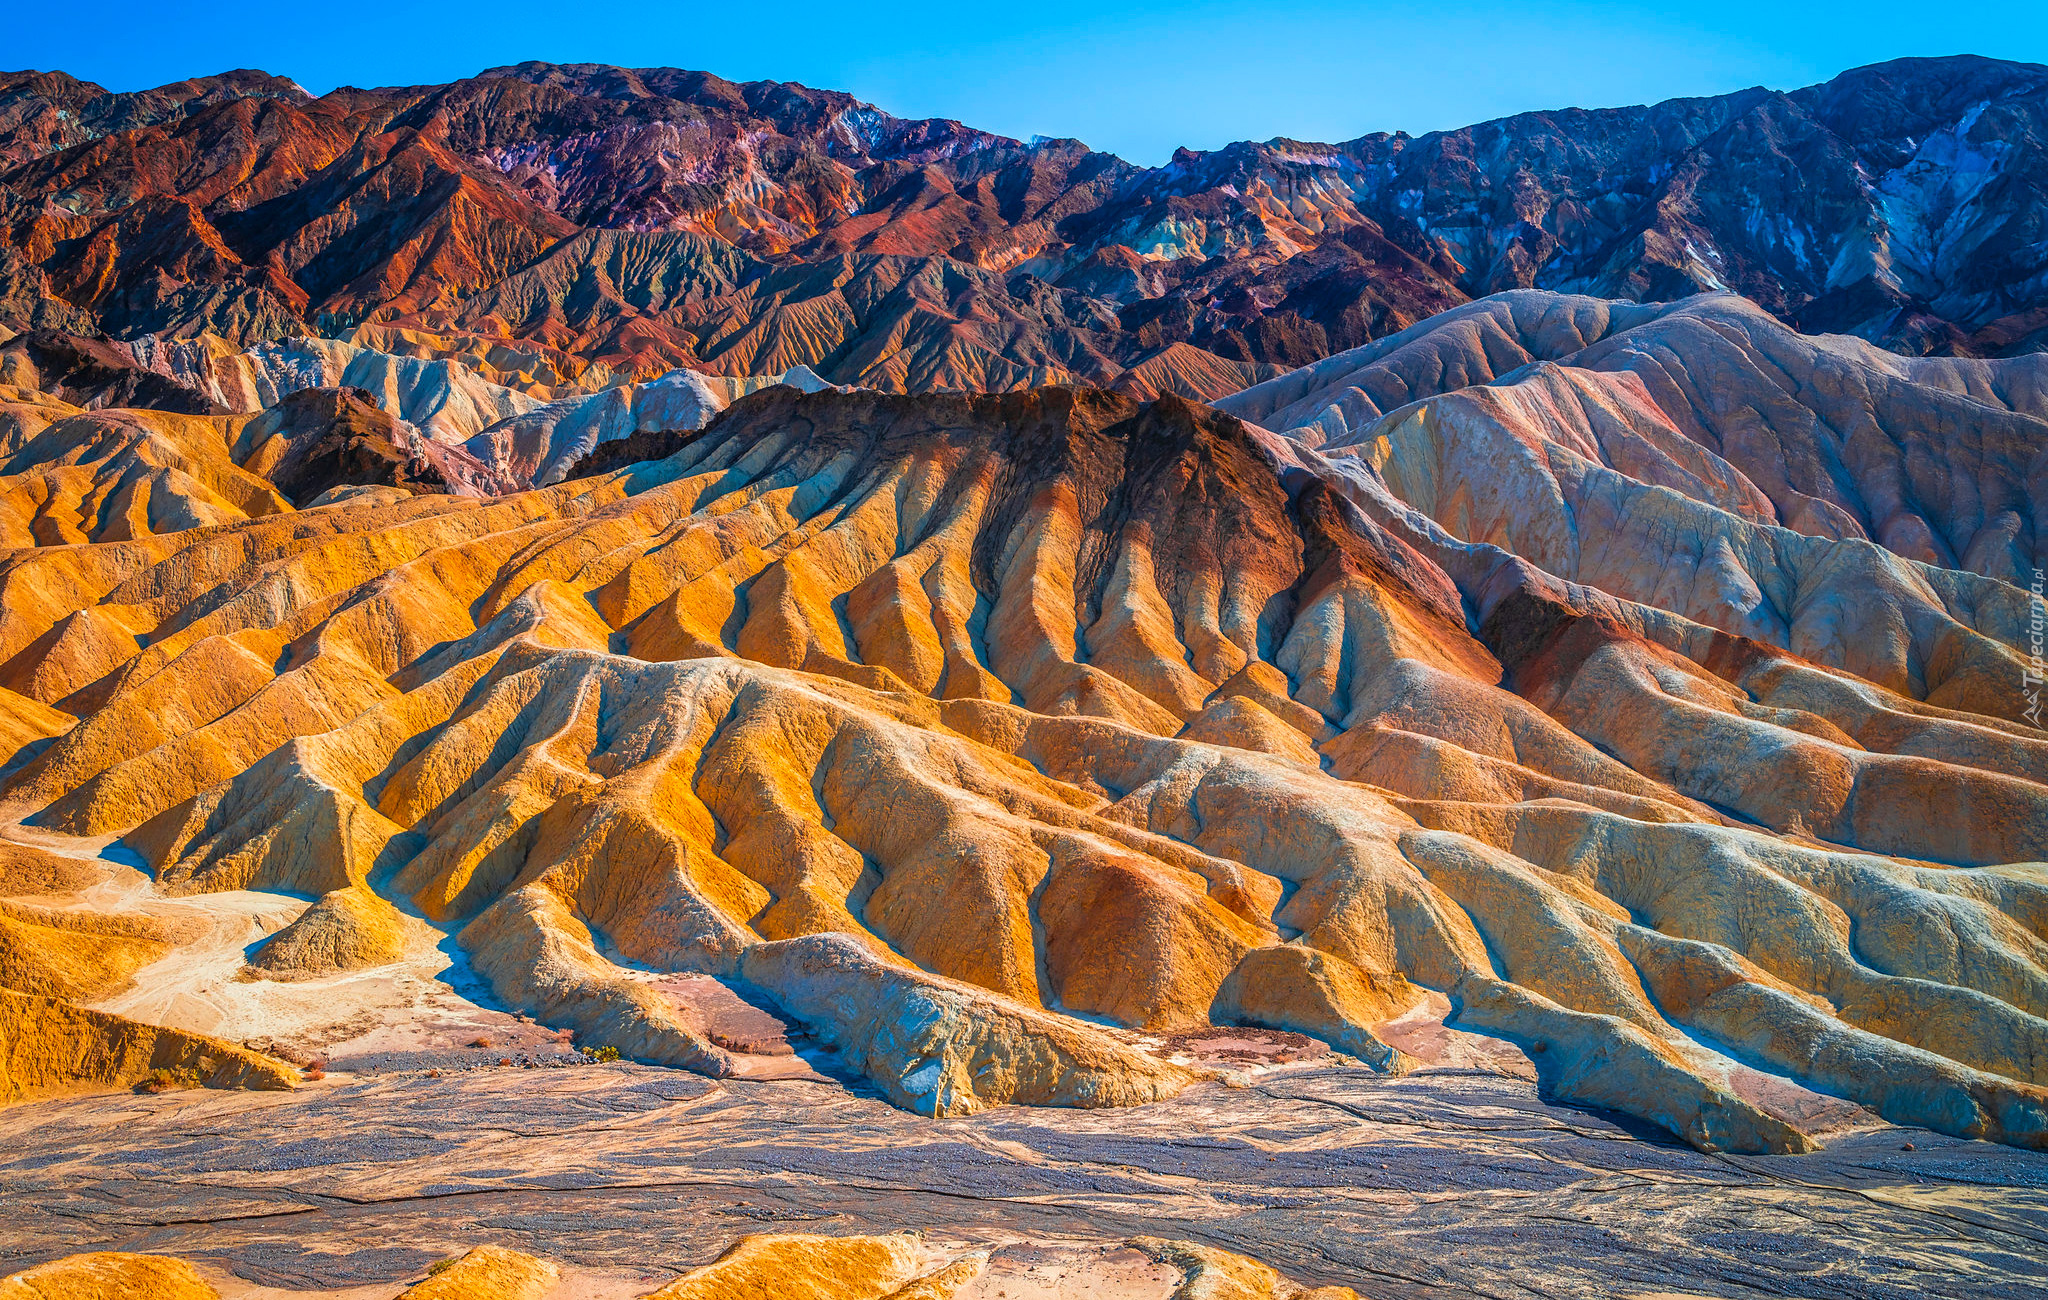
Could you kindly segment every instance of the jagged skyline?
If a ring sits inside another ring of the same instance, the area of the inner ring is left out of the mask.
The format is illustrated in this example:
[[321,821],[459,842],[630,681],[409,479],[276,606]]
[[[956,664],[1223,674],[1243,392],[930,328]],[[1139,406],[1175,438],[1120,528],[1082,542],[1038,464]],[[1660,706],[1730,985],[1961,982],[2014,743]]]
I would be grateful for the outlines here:
[[81,46],[74,23],[55,11],[28,13],[10,35],[10,66],[63,69],[122,92],[245,66],[295,78],[318,95],[337,87],[440,83],[524,59],[698,68],[732,80],[773,79],[847,91],[901,117],[947,117],[1014,137],[1069,136],[1142,165],[1162,164],[1176,147],[1215,148],[1235,140],[1282,137],[1333,142],[1383,130],[1421,133],[1514,113],[1568,107],[1610,107],[1765,86],[1782,91],[1826,80],[1851,67],[1894,58],[1976,52],[2019,61],[2048,61],[2048,15],[2010,0],[1970,0],[1932,28],[1900,4],[1821,4],[1792,10],[1738,2],[1666,13],[1593,0],[1533,10],[1489,1],[1447,19],[1419,4],[1297,7],[1284,24],[1236,5],[1121,3],[1083,15],[976,12],[930,2],[896,7],[888,22],[830,5],[783,6],[773,40],[758,40],[752,13],[641,3],[610,6],[608,22],[566,33],[534,2],[499,6],[487,26],[456,10],[437,13],[370,4],[353,21],[407,26],[410,39],[358,44],[324,38],[330,19],[251,5],[144,5],[121,0],[97,10],[106,19],[100,38]]

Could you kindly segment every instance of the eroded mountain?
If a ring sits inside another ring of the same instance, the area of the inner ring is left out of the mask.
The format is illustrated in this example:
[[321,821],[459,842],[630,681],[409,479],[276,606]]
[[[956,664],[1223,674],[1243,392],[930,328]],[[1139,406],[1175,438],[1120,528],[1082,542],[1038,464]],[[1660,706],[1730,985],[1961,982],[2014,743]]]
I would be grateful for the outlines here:
[[940,120],[899,120],[841,93],[670,70],[523,63],[444,86],[338,90],[316,100],[287,80],[245,71],[124,96],[55,73],[0,78],[0,320],[85,335],[216,335],[235,345],[373,326],[534,352],[556,373],[648,379],[679,365],[737,377],[807,366],[830,381],[901,391],[1010,389],[1073,381],[1210,400],[1282,368],[1361,346],[1477,296],[1529,286],[1645,301],[1731,288],[1806,331],[1849,332],[1908,354],[2002,355],[2039,347],[2044,320],[2043,131],[2048,69],[1962,56],[1879,64],[1788,95],[1761,89],[1635,108],[1537,113],[1420,137],[1378,134],[1339,144],[1242,143],[1145,170],[1070,140],[1019,142]]
[[[253,980],[331,980],[453,946],[501,1003],[590,1045],[724,1079],[790,1068],[713,1023],[703,998],[742,988],[907,1110],[946,1115],[1007,1103],[1102,1107],[1163,1099],[1239,1068],[1189,1046],[1220,1027],[1311,1035],[1372,1070],[1529,1070],[1553,1096],[1638,1116],[1709,1150],[1792,1152],[1881,1119],[2032,1148],[2048,1143],[2047,738],[2027,689],[2032,456],[2041,443],[2040,358],[1909,360],[1857,342],[1800,336],[1730,295],[1655,306],[1518,290],[1245,392],[1239,411],[1083,388],[917,396],[777,383],[722,402],[702,377],[536,407],[481,435],[425,434],[349,393],[309,389],[262,413],[215,416],[20,404],[2,490],[17,537],[0,568],[0,679],[8,726],[8,846],[41,882],[71,845],[121,844],[168,898],[313,898],[247,959]],[[117,988],[165,937],[116,908],[98,987]],[[326,463],[365,482],[310,500],[303,474]],[[439,492],[400,478],[399,454],[443,466]],[[1771,417],[1736,434],[1715,420],[1736,407]],[[510,484],[449,474],[456,452]]]

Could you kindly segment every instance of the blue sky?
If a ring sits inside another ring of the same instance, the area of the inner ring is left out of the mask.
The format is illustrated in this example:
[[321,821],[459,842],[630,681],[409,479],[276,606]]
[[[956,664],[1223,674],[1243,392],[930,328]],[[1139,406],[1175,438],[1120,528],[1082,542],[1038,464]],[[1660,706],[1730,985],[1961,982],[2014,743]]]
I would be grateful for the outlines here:
[[770,78],[848,90],[900,116],[945,116],[1013,136],[1074,136],[1142,163],[1161,163],[1176,145],[1209,148],[1243,138],[1349,139],[1375,130],[1429,131],[1537,108],[1610,106],[1759,85],[1791,90],[1853,66],[1902,56],[1974,53],[2048,64],[2048,3],[1963,0],[1943,4],[1782,0],[1668,5],[1593,1],[1540,5],[1483,0],[1448,6],[1298,4],[1283,10],[1210,2],[1044,5],[976,3],[642,3],[635,0],[413,4],[358,0],[330,4],[113,0],[91,5],[23,0],[0,51],[0,66],[64,70],[115,89],[135,89],[242,65],[294,77],[310,89],[445,81],[523,58],[704,69],[735,80]]

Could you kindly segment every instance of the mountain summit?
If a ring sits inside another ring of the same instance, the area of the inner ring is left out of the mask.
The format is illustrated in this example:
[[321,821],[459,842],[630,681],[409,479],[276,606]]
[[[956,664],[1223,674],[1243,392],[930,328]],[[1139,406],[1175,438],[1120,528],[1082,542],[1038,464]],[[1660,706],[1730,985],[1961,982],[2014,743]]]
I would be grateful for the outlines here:
[[0,75],[0,321],[121,337],[212,333],[237,344],[374,325],[541,351],[571,373],[593,362],[640,379],[680,365],[733,376],[808,366],[829,380],[897,390],[1011,388],[1070,381],[1207,397],[1388,334],[1476,296],[1528,286],[1647,301],[1729,288],[1807,332],[1847,332],[1909,354],[2003,355],[2039,347],[2047,324],[2048,67],[1960,56],[1877,64],[1789,94],[1759,89],[1641,107],[1532,113],[1419,137],[1377,134],[1342,143],[1246,142],[1143,169],[1070,140],[1015,141],[943,120],[900,120],[842,93],[674,70],[524,63],[443,86],[337,90],[316,100],[288,80],[246,70],[123,95],[54,72]]

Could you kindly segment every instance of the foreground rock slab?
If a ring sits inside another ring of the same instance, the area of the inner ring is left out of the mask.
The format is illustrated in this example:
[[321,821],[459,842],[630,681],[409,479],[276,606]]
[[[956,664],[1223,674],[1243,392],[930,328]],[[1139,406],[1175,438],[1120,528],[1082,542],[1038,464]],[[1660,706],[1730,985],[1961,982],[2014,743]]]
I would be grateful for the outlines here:
[[[555,1262],[573,1294],[645,1296],[762,1233],[877,1236],[916,1231],[938,1263],[989,1251],[982,1274],[954,1294],[1171,1296],[1188,1272],[1125,1244],[1146,1237],[1245,1256],[1299,1287],[1351,1287],[1359,1296],[2048,1296],[2048,1155],[1884,1126],[1836,1134],[1824,1152],[1786,1157],[1707,1156],[1603,1117],[1544,1104],[1523,1081],[1431,1069],[1396,1078],[1357,1069],[1307,1069],[1240,1090],[1200,1084],[1171,1101],[1122,1110],[1052,1111],[1011,1107],[931,1121],[839,1085],[711,1079],[622,1064],[571,1071],[488,1071],[455,1076],[341,1076],[285,1094],[200,1092],[55,1100],[0,1112],[0,1258],[16,1269],[87,1250],[149,1251],[193,1261],[230,1297],[263,1286],[318,1293],[383,1285],[395,1296],[439,1261],[488,1243]],[[1094,1290],[1058,1291],[1059,1277],[1121,1279]]]

